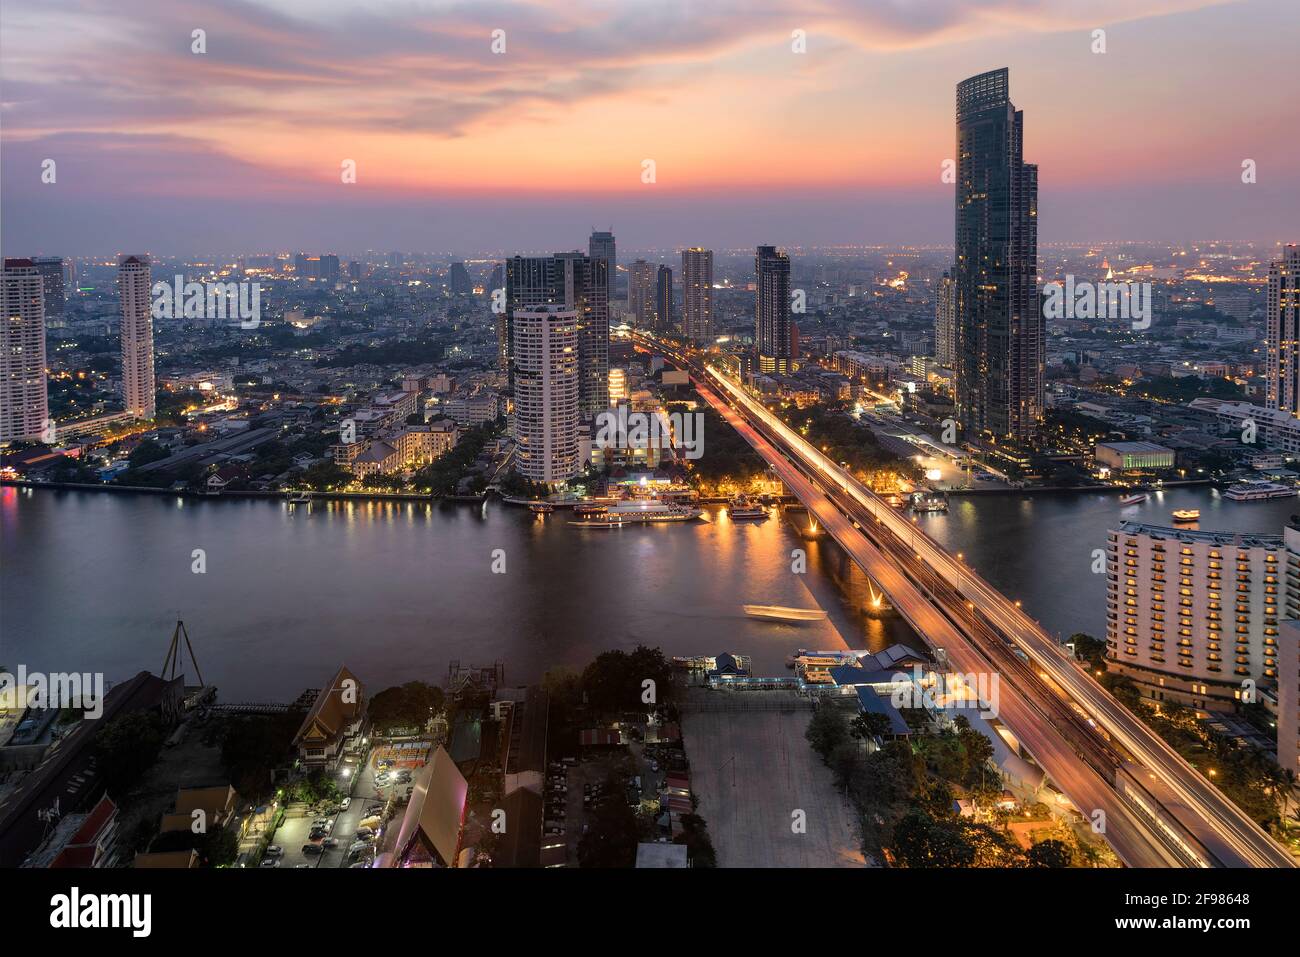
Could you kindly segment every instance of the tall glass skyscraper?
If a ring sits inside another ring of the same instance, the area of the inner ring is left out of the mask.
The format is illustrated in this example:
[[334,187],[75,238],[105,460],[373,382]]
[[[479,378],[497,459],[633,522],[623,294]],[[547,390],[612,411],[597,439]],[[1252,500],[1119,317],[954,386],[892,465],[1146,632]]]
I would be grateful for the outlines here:
[[673,302],[673,272],[668,266],[660,265],[657,270],[656,279],[655,309],[656,329],[671,333],[674,329]]
[[957,415],[966,440],[992,445],[1028,446],[1036,439],[1042,419],[1044,397],[1045,325],[1036,284],[1037,256],[1037,165],[1023,163],[1023,114],[1009,101],[1008,70],[1003,68],[966,79],[957,85],[957,173],[954,283],[956,392]]
[[682,250],[682,277],[683,293],[682,332],[685,338],[697,344],[707,343],[714,337],[712,295],[713,273],[713,252],[699,247],[692,247]]
[[1266,335],[1267,361],[1267,408],[1282,410],[1294,416],[1300,416],[1300,248],[1293,244],[1284,248],[1282,258],[1271,263],[1268,280]]
[[773,246],[759,246],[755,258],[756,281],[755,307],[756,311],[755,337],[759,372],[788,373],[792,371],[792,344],[790,282],[790,262],[788,256]]
[[593,259],[603,259],[606,264],[607,287],[605,297],[607,304],[615,301],[616,272],[616,246],[614,234],[609,231],[593,231],[589,238],[589,248],[588,255]]

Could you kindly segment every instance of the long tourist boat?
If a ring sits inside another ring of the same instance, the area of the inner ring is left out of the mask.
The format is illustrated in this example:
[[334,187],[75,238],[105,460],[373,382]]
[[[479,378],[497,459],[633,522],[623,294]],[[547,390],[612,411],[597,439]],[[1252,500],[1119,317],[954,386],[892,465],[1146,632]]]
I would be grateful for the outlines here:
[[611,507],[604,512],[570,521],[570,525],[589,528],[612,528],[630,524],[642,524],[664,522],[686,522],[696,520],[702,516],[702,510],[693,506],[653,501],[621,503]]

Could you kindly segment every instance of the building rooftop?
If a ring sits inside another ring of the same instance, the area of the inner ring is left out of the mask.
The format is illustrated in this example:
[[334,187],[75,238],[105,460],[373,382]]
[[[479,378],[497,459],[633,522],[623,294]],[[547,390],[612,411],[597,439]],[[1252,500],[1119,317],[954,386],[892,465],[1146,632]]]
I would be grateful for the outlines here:
[[1190,530],[1128,521],[1124,521],[1114,530],[1117,534],[1142,535],[1154,538],[1190,543],[1206,543],[1224,546],[1259,547],[1276,549],[1283,547],[1283,536],[1258,533],[1217,532],[1206,530]]

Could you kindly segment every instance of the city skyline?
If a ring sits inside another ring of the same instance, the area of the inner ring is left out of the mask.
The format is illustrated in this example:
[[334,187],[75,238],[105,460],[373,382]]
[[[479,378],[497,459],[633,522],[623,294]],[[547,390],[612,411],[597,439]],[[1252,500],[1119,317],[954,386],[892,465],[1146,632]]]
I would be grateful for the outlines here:
[[[625,249],[685,242],[713,248],[750,245],[762,236],[786,245],[943,241],[951,221],[941,164],[952,157],[951,86],[963,78],[1006,63],[1021,81],[1019,105],[1037,118],[1025,148],[1051,174],[1043,242],[1121,239],[1283,239],[1300,210],[1285,184],[1296,172],[1294,105],[1273,95],[1268,50],[1292,47],[1297,28],[1271,0],[1231,3],[1169,0],[1136,20],[1118,3],[1098,4],[1085,18],[1056,2],[1023,14],[1015,7],[951,3],[937,12],[831,4],[814,16],[785,16],[762,4],[736,4],[706,18],[654,13],[661,35],[648,45],[644,11],[574,9],[564,17],[509,5],[425,20],[382,3],[349,17],[337,3],[307,21],[300,3],[218,6],[201,55],[189,51],[205,7],[173,6],[123,36],[119,9],[77,3],[85,29],[54,35],[43,7],[6,8],[12,38],[0,63],[7,90],[3,172],[9,182],[31,181],[34,189],[4,191],[8,240],[36,253],[75,256],[167,247],[183,255],[243,246],[252,233],[268,247],[495,249],[507,229],[522,248],[547,248],[557,233],[583,235],[592,223],[614,223]],[[149,67],[112,71],[93,42],[108,36],[121,64],[128,49]],[[739,109],[738,97],[757,78],[770,97],[764,110]],[[1260,18],[1273,17],[1271,30],[1250,32],[1252,55],[1232,39]],[[551,148],[580,130],[585,148],[577,155]],[[39,182],[44,159],[57,160],[57,182]],[[292,53],[267,48],[271,36],[293,36]],[[356,183],[340,183],[340,163],[355,160]],[[491,53],[492,29],[506,30],[505,53]],[[1094,29],[1106,30],[1106,53],[1092,53]],[[71,57],[83,67],[70,79],[57,66]],[[1240,181],[1246,159],[1257,163],[1257,181]],[[643,160],[655,160],[655,182],[642,183]],[[804,53],[793,52],[795,30],[804,30]]]

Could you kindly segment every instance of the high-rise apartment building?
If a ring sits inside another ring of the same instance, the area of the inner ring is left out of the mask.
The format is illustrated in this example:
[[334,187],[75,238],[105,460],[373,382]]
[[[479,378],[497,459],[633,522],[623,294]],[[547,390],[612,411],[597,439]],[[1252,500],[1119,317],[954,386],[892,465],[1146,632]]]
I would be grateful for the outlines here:
[[711,342],[714,337],[713,308],[713,252],[699,247],[694,247],[682,250],[682,283],[683,287],[682,330],[683,336],[690,341],[699,344]]
[[120,259],[118,274],[121,320],[120,325],[122,395],[124,410],[139,418],[152,419],[155,412],[155,384],[153,335],[151,305],[151,270],[149,257],[141,255],[130,255]]
[[519,308],[537,305],[561,305],[576,311],[578,324],[579,406],[581,415],[590,417],[608,408],[609,330],[606,265],[604,260],[573,252],[544,257],[511,257],[505,264],[505,308],[508,354],[506,358],[506,369],[513,369],[513,317]]
[[41,273],[43,281],[44,313],[46,323],[63,318],[65,310],[65,266],[63,258],[53,257],[33,257],[31,261],[34,267]]
[[655,290],[655,304],[656,330],[666,332],[671,332],[675,329],[674,322],[673,297],[673,273],[670,267],[660,265],[657,270]]
[[656,324],[655,309],[655,266],[641,258],[632,263],[629,272],[628,306],[632,327],[639,329],[653,328]]
[[955,361],[955,283],[949,272],[945,271],[938,281],[935,288],[935,357],[940,366],[951,368]]
[[1023,115],[1009,100],[1008,71],[1004,68],[966,79],[956,86],[957,167],[955,257],[955,358],[957,415],[966,439],[993,445],[1008,444],[1022,448],[1033,443],[1040,429],[1044,406],[1045,326],[1037,285],[1037,166],[1023,162]]
[[772,246],[758,246],[755,260],[756,285],[755,302],[755,342],[759,372],[789,373],[793,370],[793,353],[790,288],[790,262],[788,256]]
[[0,442],[41,440],[44,435],[48,411],[45,353],[44,300],[44,276],[30,259],[15,258],[3,260],[3,325],[0,329]]
[[1266,341],[1267,385],[1266,401],[1268,408],[1284,410],[1294,416],[1300,416],[1300,247],[1293,244],[1284,249],[1282,258],[1272,263],[1269,271],[1266,310]]
[[589,247],[588,256],[593,259],[600,259],[605,262],[606,278],[606,290],[605,299],[607,303],[613,303],[616,298],[617,261],[616,254],[616,244],[614,234],[610,231],[597,231],[593,230],[589,238]]
[[1124,522],[1108,533],[1107,656],[1113,669],[1135,681],[1143,696],[1157,701],[1173,701],[1205,711],[1231,710],[1250,687],[1277,681],[1279,620],[1295,615],[1300,593],[1300,530],[1288,528],[1283,536],[1196,531]]
[[516,441],[515,468],[522,476],[536,482],[557,483],[574,477],[578,471],[579,376],[579,311],[560,304],[522,306],[513,313],[512,328],[515,375],[514,432]]

